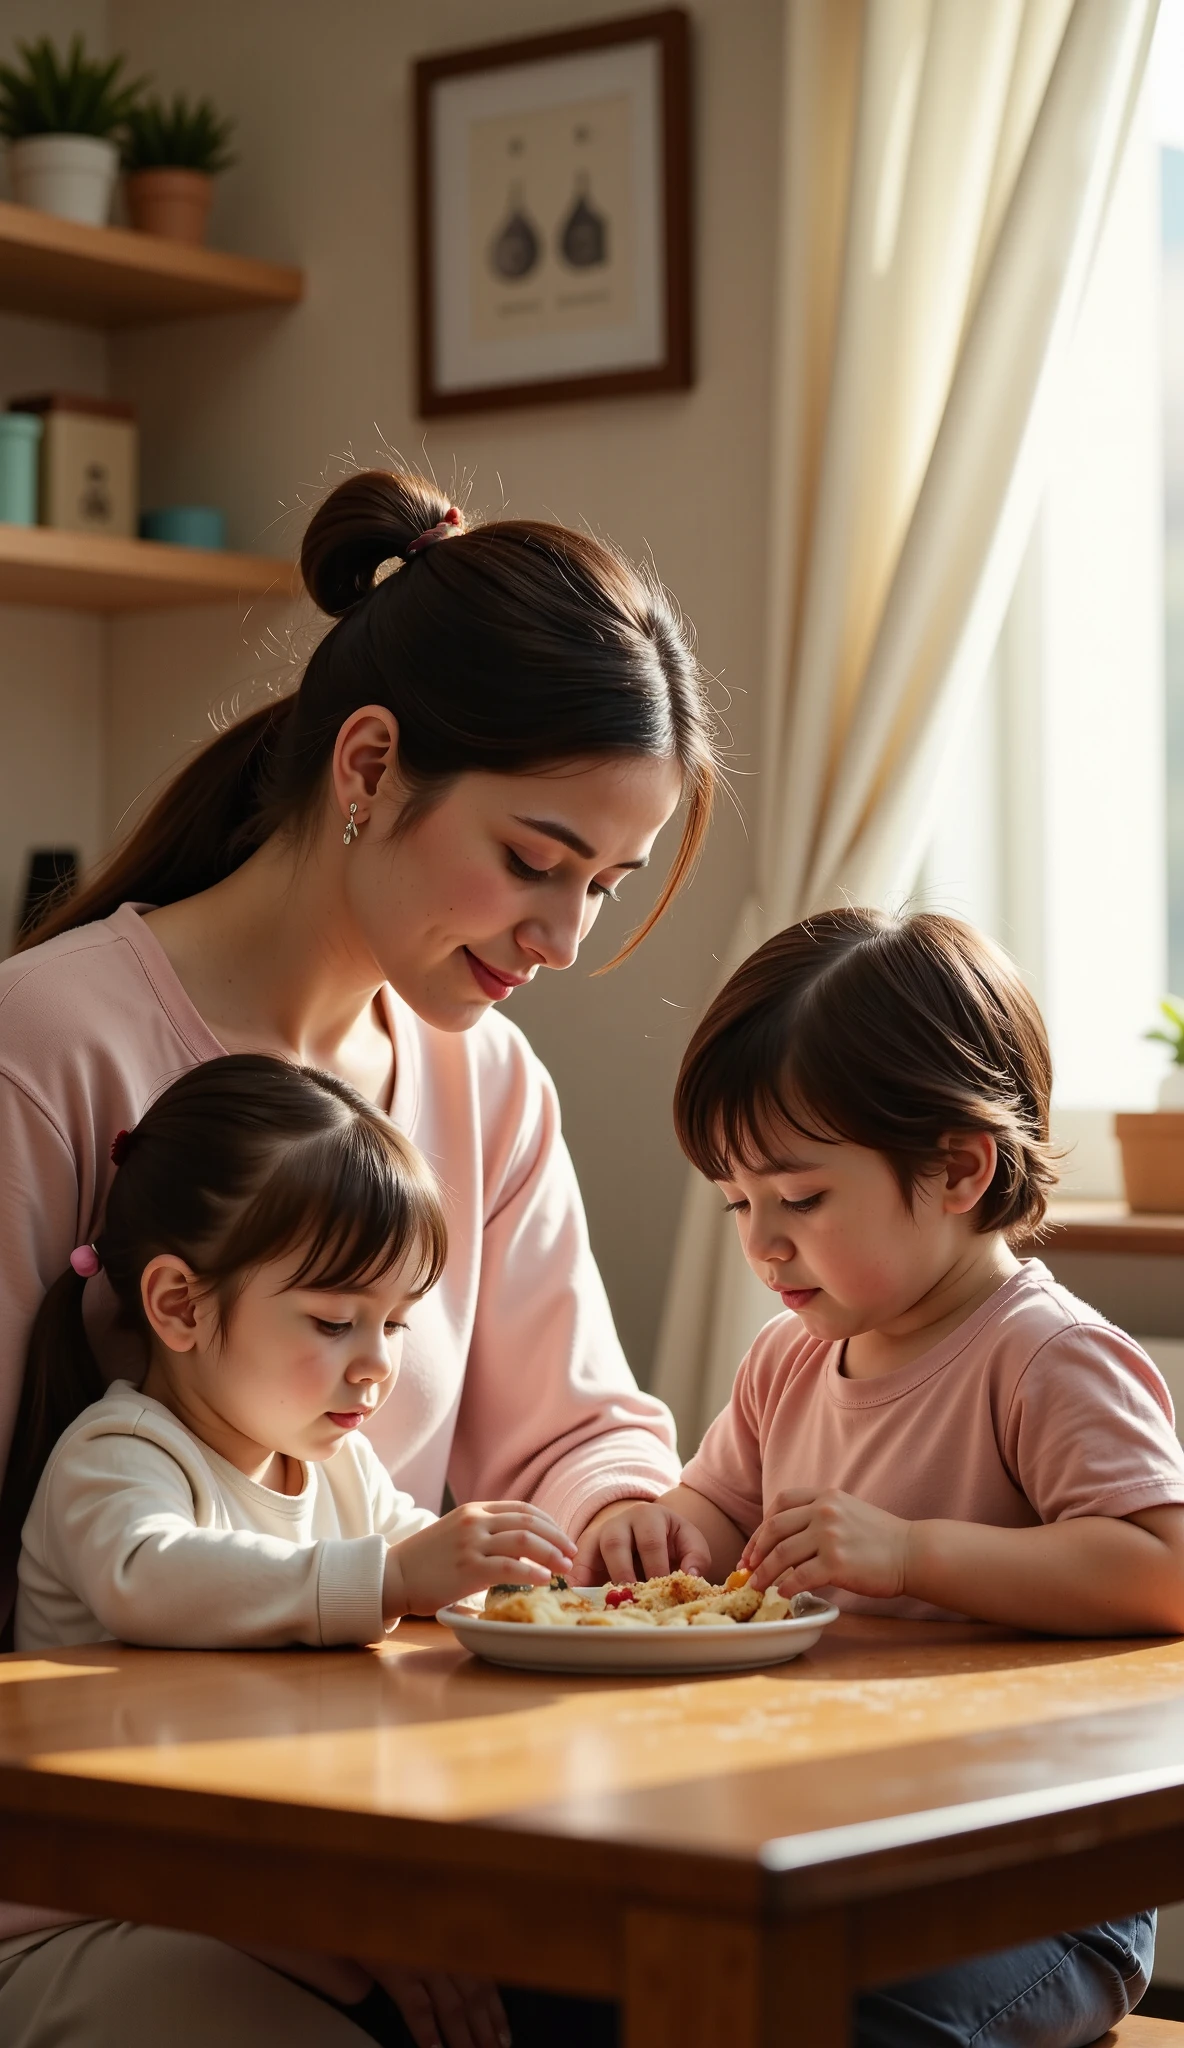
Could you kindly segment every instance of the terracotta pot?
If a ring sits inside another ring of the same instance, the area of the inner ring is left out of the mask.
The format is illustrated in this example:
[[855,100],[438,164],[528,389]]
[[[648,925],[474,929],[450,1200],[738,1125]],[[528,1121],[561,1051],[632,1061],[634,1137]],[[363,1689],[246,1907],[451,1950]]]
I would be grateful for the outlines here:
[[192,244],[204,243],[213,194],[213,179],[210,174],[186,169],[158,168],[129,173],[126,184],[129,219],[133,229]]
[[1115,1116],[1115,1131],[1121,1147],[1127,1200],[1131,1211],[1143,1213],[1184,1213],[1184,1111],[1124,1112]]
[[1184,1066],[1173,1063],[1160,1081],[1157,1096],[1157,1107],[1161,1110],[1184,1110]]

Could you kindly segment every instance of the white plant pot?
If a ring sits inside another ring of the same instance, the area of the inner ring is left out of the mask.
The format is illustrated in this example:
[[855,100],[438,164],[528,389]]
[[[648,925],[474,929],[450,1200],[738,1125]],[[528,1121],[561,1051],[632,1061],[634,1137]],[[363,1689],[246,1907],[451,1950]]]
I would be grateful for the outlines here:
[[9,144],[14,196],[17,203],[86,224],[105,225],[108,219],[119,166],[119,145],[104,138],[67,134],[46,134],[21,138]]
[[1177,1110],[1184,1111],[1184,1066],[1173,1064],[1161,1080],[1158,1092],[1158,1106],[1160,1110]]

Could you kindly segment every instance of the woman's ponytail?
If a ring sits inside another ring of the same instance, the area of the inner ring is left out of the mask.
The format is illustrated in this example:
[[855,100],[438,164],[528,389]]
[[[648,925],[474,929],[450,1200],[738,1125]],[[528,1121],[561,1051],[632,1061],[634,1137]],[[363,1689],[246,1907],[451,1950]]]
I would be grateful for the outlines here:
[[[27,947],[111,914],[124,902],[166,905],[212,888],[276,832],[303,833],[323,800],[338,733],[355,710],[384,706],[399,723],[398,770],[407,792],[401,830],[465,773],[527,774],[579,759],[645,757],[669,760],[680,769],[686,804],[682,840],[657,903],[623,950],[630,950],[657,919],[693,865],[709,824],[716,770],[711,717],[689,627],[658,582],[591,535],[549,523],[504,518],[472,529],[432,482],[409,473],[377,470],[349,475],[318,506],[303,538],[300,569],[309,598],[334,623],[317,645],[298,689],[237,723],[191,759],[82,892],[56,905],[23,941]],[[425,546],[443,527],[449,545]]]
[[82,1312],[84,1280],[69,1269],[50,1287],[37,1315],[28,1345],[24,1377],[10,1454],[0,1496],[0,1585],[11,1585],[19,1553],[22,1529],[48,1457],[61,1434],[87,1407],[104,1396],[105,1384],[85,1331]]
[[422,477],[395,472],[369,471],[352,476],[327,497],[314,514],[304,535],[301,552],[301,574],[307,591],[317,607],[333,618],[341,618],[372,590],[375,572],[384,562],[402,558],[415,539],[447,518],[450,500]]
[[25,934],[18,951],[39,944],[63,931],[110,916],[124,902],[164,905],[197,894],[225,878],[254,848],[253,825],[260,811],[260,793],[279,737],[292,712],[294,697],[280,699],[243,718],[205,746],[178,772],[131,835],[80,890],[59,902]]

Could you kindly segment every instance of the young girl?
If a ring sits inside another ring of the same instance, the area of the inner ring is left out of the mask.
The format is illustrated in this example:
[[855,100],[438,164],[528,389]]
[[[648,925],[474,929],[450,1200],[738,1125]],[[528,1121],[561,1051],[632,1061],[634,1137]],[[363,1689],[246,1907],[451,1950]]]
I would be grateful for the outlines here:
[[[583,1545],[577,1576],[625,1578],[681,1566],[718,1577],[746,1565],[757,1588],[824,1589],[847,1611],[938,1619],[959,1616],[1064,1635],[1184,1632],[1184,1463],[1164,1382],[1140,1347],[1011,1249],[1041,1223],[1054,1173],[1048,1139],[1051,1058],[1038,1009],[1007,959],[964,923],[932,914],[900,919],[844,908],[780,933],[740,968],[709,1009],[686,1054],[676,1089],[675,1124],[686,1155],[721,1188],[751,1268],[784,1305],[740,1365],[731,1399],[674,1489],[651,1507],[630,1506]],[[860,2000],[859,2048],[975,2043],[977,2048],[1069,2048],[1102,2035],[1141,1997],[1151,1969],[1153,1913],[994,1956]]]
[[[377,1109],[339,1078],[260,1055],[223,1057],[180,1076],[112,1150],[117,1164],[101,1233],[50,1291],[35,1324],[3,1508],[10,1527],[31,1499],[20,1555],[16,1639],[21,1650],[115,1638],[139,1644],[219,1648],[373,1643],[399,1621],[505,1578],[540,1583],[570,1566],[574,1546],[542,1510],[516,1502],[470,1503],[439,1519],[397,1491],[361,1429],[395,1385],[407,1312],[440,1277],[447,1241],[442,1203],[429,1167]],[[457,2014],[453,2040],[493,2048],[509,2036],[494,1987],[365,1968],[351,1962],[260,1951],[261,1958],[357,2011],[379,1976],[427,2043]],[[125,1327],[140,1338],[148,1369],[139,1387],[119,1381],[104,1391],[82,1321],[83,1280],[102,1267],[112,1285]]]

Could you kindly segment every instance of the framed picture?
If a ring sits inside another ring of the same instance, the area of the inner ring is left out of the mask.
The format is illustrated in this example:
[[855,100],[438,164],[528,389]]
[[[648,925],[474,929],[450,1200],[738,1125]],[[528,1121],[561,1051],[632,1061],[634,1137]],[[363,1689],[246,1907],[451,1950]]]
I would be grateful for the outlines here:
[[416,67],[419,408],[426,415],[687,387],[691,382],[688,23],[682,10],[670,10],[423,60]]

